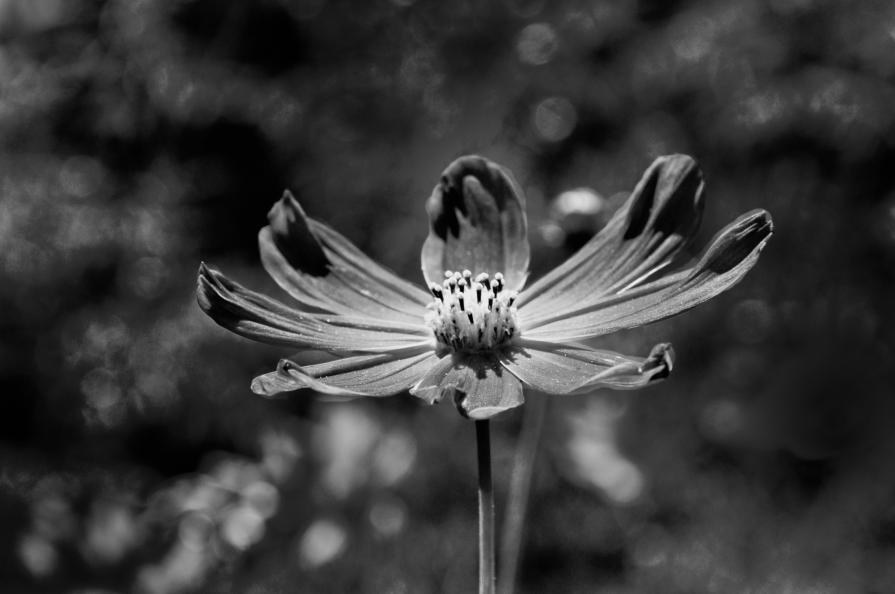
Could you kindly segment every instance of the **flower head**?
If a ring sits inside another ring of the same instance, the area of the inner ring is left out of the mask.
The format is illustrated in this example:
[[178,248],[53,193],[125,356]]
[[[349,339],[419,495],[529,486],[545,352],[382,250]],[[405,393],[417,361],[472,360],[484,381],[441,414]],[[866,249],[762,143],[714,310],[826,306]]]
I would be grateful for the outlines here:
[[592,347],[601,335],[670,317],[709,299],[735,285],[754,264],[773,230],[770,215],[761,209],[745,213],[722,230],[694,265],[672,273],[665,272],[699,226],[703,205],[703,178],[695,162],[685,155],[657,158],[608,224],[567,261],[527,288],[529,248],[523,195],[510,173],[482,157],[468,156],[456,160],[444,172],[427,203],[431,229],[422,249],[422,268],[428,291],[406,282],[365,255],[345,237],[307,215],[289,191],[274,205],[259,236],[262,263],[269,274],[298,303],[296,308],[243,287],[203,264],[199,269],[198,303],[219,325],[251,339],[303,349],[327,351],[337,357],[329,362],[304,367],[283,359],[275,371],[254,379],[251,390],[264,396],[304,388],[346,396],[387,396],[407,391],[430,404],[452,395],[461,413],[481,420],[523,404],[523,385],[552,394],[584,392],[599,387],[635,389],[668,376],[674,355],[669,344],[657,344],[644,359]]

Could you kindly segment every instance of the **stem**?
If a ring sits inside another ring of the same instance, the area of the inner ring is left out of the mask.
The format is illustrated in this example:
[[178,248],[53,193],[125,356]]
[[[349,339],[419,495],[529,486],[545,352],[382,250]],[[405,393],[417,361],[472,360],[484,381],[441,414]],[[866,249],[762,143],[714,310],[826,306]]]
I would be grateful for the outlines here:
[[523,409],[523,421],[514,458],[513,469],[501,541],[501,549],[500,594],[513,594],[517,576],[532,478],[547,408],[548,398],[540,397],[531,399]]
[[479,594],[494,594],[496,585],[494,542],[494,499],[492,485],[490,443],[490,427],[488,419],[475,421],[477,444],[478,474],[479,537]]

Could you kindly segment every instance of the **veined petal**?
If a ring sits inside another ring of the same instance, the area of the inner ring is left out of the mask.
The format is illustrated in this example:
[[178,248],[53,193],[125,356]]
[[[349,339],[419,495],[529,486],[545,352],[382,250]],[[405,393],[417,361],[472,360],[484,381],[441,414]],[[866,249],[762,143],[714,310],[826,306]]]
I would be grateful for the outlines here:
[[496,355],[492,354],[458,354],[446,356],[431,368],[411,390],[412,394],[430,403],[438,402],[445,396],[452,396],[459,411],[464,415],[472,419],[481,420],[489,418],[499,413],[521,405],[524,401],[522,385],[515,376],[502,367]]
[[626,292],[611,296],[583,307],[574,307],[567,311],[559,310],[534,322],[528,318],[524,307],[519,310],[519,322],[526,339],[556,342],[582,341],[621,329],[639,326],[675,315],[693,307],[732,287],[751,269],[772,233],[773,227],[770,215],[765,210],[755,210],[741,216],[718,234],[697,264],[689,269]]
[[673,351],[668,343],[657,344],[646,358],[632,358],[610,351],[592,349],[582,345],[557,345],[523,342],[501,356],[501,364],[525,384],[540,391],[553,394],[564,394],[580,392],[600,387],[619,389],[635,389],[665,378],[669,375],[673,365]]
[[386,396],[396,394],[409,389],[439,360],[432,350],[399,356],[384,354],[360,355],[308,366],[300,366],[288,360],[281,360],[276,371],[255,378],[252,384],[252,392],[266,396],[271,396],[281,392],[309,388],[328,394],[351,396]]
[[440,401],[445,394],[441,386],[443,380],[453,367],[459,364],[453,355],[446,355],[441,358],[431,367],[427,371],[414,386],[410,387],[410,394],[419,398],[431,405]]
[[377,320],[363,317],[305,313],[291,308],[275,300],[245,288],[203,264],[199,271],[197,296],[200,307],[218,324],[243,336],[263,342],[301,348],[318,349],[339,352],[377,352],[431,349],[433,342],[431,332],[420,317],[415,325],[388,317]]
[[372,260],[343,236],[325,225],[307,216],[296,199],[287,191],[268,213],[270,224],[259,232],[259,247],[264,267],[279,285],[306,308],[325,312],[366,316],[375,318],[384,317],[411,322],[421,319],[431,296],[421,289],[405,281]]
[[660,270],[664,269],[698,229],[702,217],[704,184],[701,172],[693,159],[684,155],[671,155],[658,158],[647,170],[629,198],[605,227],[568,260],[542,278],[520,295],[519,307],[525,306],[530,320],[534,323],[558,310],[586,307],[606,296],[641,285]]
[[448,166],[426,204],[430,222],[430,232],[423,246],[421,257],[423,272],[427,282],[441,283],[445,271],[470,270],[473,274],[503,272],[508,289],[519,290],[523,286],[528,273],[529,253],[524,197],[510,173],[497,164],[478,156],[466,156],[458,159]]

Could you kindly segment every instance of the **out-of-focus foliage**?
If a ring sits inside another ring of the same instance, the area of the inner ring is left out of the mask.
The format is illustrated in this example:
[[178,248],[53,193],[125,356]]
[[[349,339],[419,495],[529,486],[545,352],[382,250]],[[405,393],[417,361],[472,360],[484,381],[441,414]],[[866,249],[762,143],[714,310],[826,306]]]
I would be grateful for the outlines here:
[[[614,339],[613,347],[637,354],[659,340],[673,340],[679,357],[673,379],[644,392],[558,399],[552,405],[537,466],[520,578],[522,592],[890,592],[895,590],[895,424],[892,303],[895,263],[895,5],[888,1],[778,0],[506,0],[491,2],[300,0],[0,0],[0,588],[5,592],[466,592],[474,590],[476,556],[472,427],[447,406],[428,408],[407,397],[333,404],[305,392],[283,401],[262,401],[249,393],[249,380],[289,353],[248,343],[213,326],[193,303],[194,275],[200,259],[213,261],[247,284],[275,292],[256,259],[255,234],[272,202],[289,186],[313,215],[326,220],[407,278],[419,278],[417,250],[426,232],[423,201],[444,165],[463,152],[480,152],[513,168],[528,193],[536,274],[556,262],[605,221],[655,155],[692,153],[706,170],[709,198],[704,227],[712,230],[745,209],[762,206],[774,213],[777,233],[755,271],[736,290],[685,316]],[[519,412],[495,424],[498,496],[504,496]]]

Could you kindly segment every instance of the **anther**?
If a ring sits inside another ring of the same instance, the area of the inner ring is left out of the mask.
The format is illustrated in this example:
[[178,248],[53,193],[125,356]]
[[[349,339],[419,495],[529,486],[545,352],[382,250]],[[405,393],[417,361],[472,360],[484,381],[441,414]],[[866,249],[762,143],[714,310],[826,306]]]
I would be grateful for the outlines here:
[[501,294],[505,288],[503,274],[478,273],[474,278],[469,270],[460,271],[446,271],[442,284],[430,283],[429,289],[435,299],[427,306],[426,320],[440,346],[454,351],[467,352],[490,351],[506,343],[516,335],[516,321],[515,304],[518,295],[514,290]]
[[494,276],[494,293],[500,293],[503,288],[504,278],[501,273],[496,273]]

